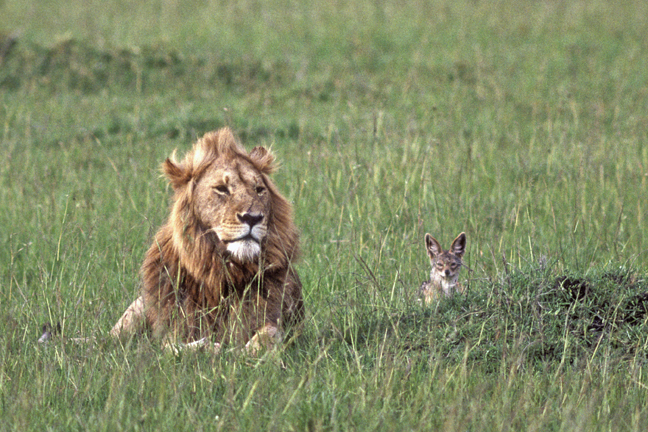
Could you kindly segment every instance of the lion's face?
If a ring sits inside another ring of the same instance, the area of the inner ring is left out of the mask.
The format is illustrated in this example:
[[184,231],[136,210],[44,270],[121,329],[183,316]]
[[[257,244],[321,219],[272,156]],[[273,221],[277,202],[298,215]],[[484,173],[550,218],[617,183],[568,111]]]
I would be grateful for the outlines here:
[[251,261],[258,257],[268,229],[267,223],[270,210],[270,193],[262,175],[248,162],[242,159],[236,160],[220,155],[203,174],[195,186],[194,197],[194,212],[203,224],[213,230],[232,256],[242,262]]
[[[274,156],[264,147],[256,147],[248,153],[237,143],[229,128],[207,133],[181,161],[177,161],[173,156],[165,161],[162,167],[176,193],[171,219],[176,243],[184,249],[195,251],[198,243],[216,241],[216,253],[227,255],[242,263],[257,261],[263,246],[269,246],[270,252],[275,258],[282,252],[277,248],[277,234],[269,233],[269,227],[277,227],[272,218],[277,214],[289,215],[289,206],[276,190],[268,176],[274,169]],[[286,242],[282,246],[291,253],[296,240]],[[296,239],[296,234],[287,225],[286,234]],[[211,239],[209,233],[214,233],[218,239]]]

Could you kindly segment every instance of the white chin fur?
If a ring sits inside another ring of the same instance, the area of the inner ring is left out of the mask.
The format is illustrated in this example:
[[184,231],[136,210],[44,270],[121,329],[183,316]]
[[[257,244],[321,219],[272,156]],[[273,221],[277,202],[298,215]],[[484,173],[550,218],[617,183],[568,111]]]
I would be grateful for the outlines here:
[[259,254],[261,250],[259,244],[252,240],[243,240],[239,241],[232,242],[227,245],[227,249],[234,257],[243,262],[250,261],[254,260]]

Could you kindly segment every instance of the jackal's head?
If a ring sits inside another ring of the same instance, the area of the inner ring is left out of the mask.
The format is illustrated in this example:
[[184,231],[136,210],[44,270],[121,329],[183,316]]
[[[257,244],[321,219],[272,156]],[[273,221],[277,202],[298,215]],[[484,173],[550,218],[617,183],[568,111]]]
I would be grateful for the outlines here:
[[465,233],[461,232],[452,243],[449,250],[443,250],[438,241],[429,234],[425,234],[425,240],[426,250],[431,262],[432,269],[430,275],[431,281],[441,286],[443,290],[446,294],[450,294],[457,282],[460,269],[462,265],[462,258],[464,254],[466,245],[466,238]]

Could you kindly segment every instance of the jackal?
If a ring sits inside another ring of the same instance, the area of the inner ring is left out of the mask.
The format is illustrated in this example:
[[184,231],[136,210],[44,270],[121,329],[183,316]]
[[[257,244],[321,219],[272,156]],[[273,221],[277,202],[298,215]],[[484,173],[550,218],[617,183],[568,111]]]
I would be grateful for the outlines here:
[[463,292],[463,288],[458,282],[458,278],[460,270],[463,264],[462,258],[464,254],[466,245],[466,238],[465,233],[461,232],[452,243],[449,250],[443,250],[438,241],[429,234],[425,234],[425,240],[426,250],[430,260],[432,268],[429,281],[423,282],[419,290],[419,297],[427,304],[441,297],[442,293],[446,297],[451,297],[455,291]]

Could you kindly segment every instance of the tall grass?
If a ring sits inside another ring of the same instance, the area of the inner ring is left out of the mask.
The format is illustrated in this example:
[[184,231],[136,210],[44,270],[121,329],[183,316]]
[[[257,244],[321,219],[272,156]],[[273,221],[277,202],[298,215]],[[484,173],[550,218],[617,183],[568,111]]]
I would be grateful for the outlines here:
[[[648,163],[646,101],[648,94],[646,6],[643,2],[462,1],[344,2],[177,1],[30,3],[6,0],[0,4],[0,281],[0,430],[120,429],[438,430],[642,430],[648,419],[646,408],[646,248],[644,220]],[[122,345],[107,339],[107,331],[137,294],[139,264],[154,232],[167,215],[169,195],[157,167],[175,148],[185,151],[199,134],[224,125],[232,126],[247,146],[270,145],[283,163],[275,181],[294,204],[304,254],[298,266],[308,310],[306,330],[296,343],[254,359],[230,350],[215,358],[201,352],[169,357],[144,336]],[[422,238],[428,231],[446,245],[462,230],[468,234],[467,267],[462,274],[469,293],[424,309],[416,301],[416,290],[429,271]],[[77,346],[60,337],[45,348],[35,343],[42,323],[61,322],[63,336],[96,336],[96,344]]]

